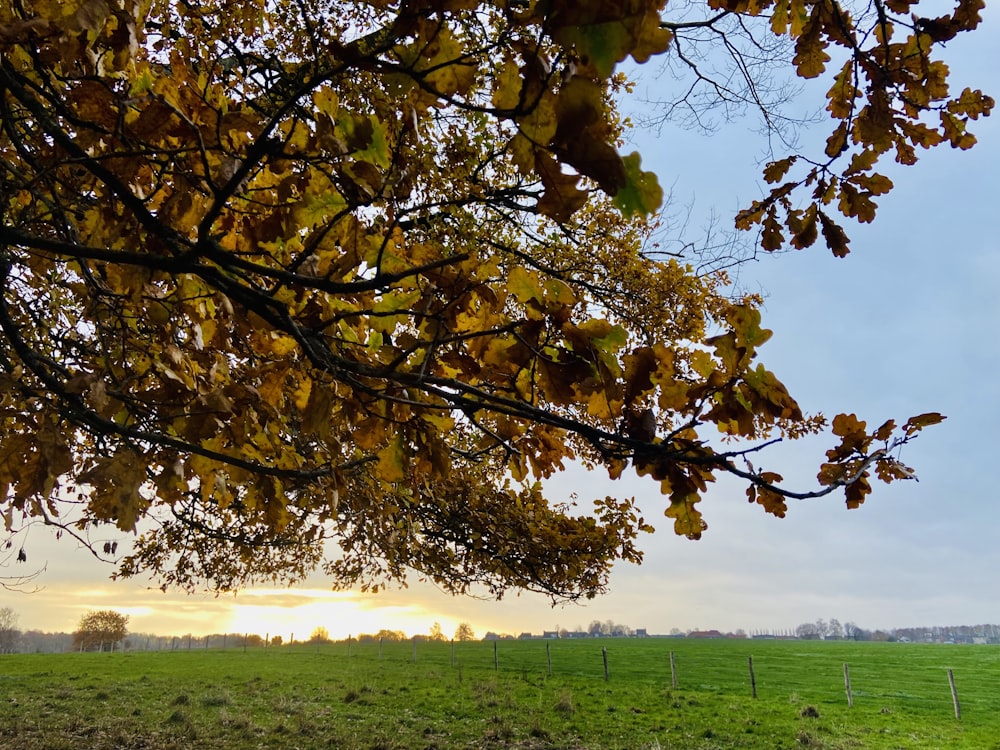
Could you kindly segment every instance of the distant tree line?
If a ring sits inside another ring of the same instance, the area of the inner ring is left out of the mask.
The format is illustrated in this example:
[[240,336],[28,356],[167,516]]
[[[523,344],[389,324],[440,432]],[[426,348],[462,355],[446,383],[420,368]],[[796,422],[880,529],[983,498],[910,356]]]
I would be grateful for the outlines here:
[[846,640],[886,642],[971,643],[1000,643],[1000,625],[990,624],[946,626],[924,626],[887,629],[867,629],[849,621],[841,625],[837,619],[832,618],[828,621],[820,620],[800,624],[794,631],[796,636],[803,639]]
[[[76,631],[72,633],[19,629],[19,616],[11,606],[0,607],[0,654],[21,653],[57,653],[70,651],[123,650],[183,650],[197,648],[257,648],[283,645],[284,639],[279,635],[244,633],[220,633],[205,635],[166,636],[150,633],[127,633],[128,616],[110,610],[89,612],[82,617]],[[851,621],[841,622],[836,618],[803,623],[793,629],[779,633],[752,633],[750,637],[790,637],[804,639],[948,643],[1000,643],[1000,625],[992,624],[906,627],[885,630],[864,628]],[[585,630],[581,625],[573,630],[557,626],[555,631],[546,631],[561,638],[578,637],[628,637],[636,635],[636,629],[609,620],[593,620]],[[409,635],[401,630],[382,629],[375,633],[362,633],[352,637],[353,642],[366,643],[410,641],[448,641],[439,622],[434,622],[427,634]],[[469,622],[458,624],[452,639],[456,641],[471,641],[477,638]],[[306,641],[320,644],[333,642],[327,627],[317,626]],[[482,640],[501,640],[525,637],[489,631]],[[670,636],[683,637],[685,632],[673,627]],[[747,637],[741,628],[728,636]],[[701,633],[706,631],[690,631],[686,634]]]

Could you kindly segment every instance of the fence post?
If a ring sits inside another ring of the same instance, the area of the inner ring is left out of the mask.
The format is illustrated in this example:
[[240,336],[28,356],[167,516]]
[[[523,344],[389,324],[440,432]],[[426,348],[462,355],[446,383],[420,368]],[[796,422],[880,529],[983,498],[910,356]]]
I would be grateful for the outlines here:
[[845,690],[849,708],[853,708],[853,697],[850,679],[849,664],[845,662],[843,666],[844,672],[844,678]]
[[948,669],[947,672],[953,703],[955,716],[956,719],[960,719],[960,706],[952,669]]
[[671,684],[673,689],[677,689],[678,685],[675,664],[675,656],[673,651],[669,651],[669,658],[671,677]]
[[383,638],[381,637],[379,638],[378,647],[378,660],[380,661],[382,660],[382,656]]
[[755,679],[755,675],[754,671],[753,666],[752,656],[748,656],[748,666],[751,685],[752,692],[752,696],[755,700],[757,697],[757,692]]
[[412,656],[412,660],[415,664],[417,660],[417,651],[416,646],[417,642],[416,640],[416,636],[413,636],[411,640],[412,640],[412,647],[413,651]]
[[494,650],[494,660],[495,672],[498,672],[499,668],[498,653],[498,641],[493,641]]
[[605,681],[609,681],[609,672],[607,652],[607,648],[602,646],[602,655],[604,671],[604,675]]
[[349,634],[347,638],[347,655],[349,659],[351,657],[352,649],[352,634]]
[[450,642],[451,650],[450,648],[451,654],[451,665],[453,668],[456,666],[455,645],[455,641],[453,637]]
[[547,662],[548,676],[551,677],[552,675],[552,663],[550,647],[550,643],[546,640],[546,652]]

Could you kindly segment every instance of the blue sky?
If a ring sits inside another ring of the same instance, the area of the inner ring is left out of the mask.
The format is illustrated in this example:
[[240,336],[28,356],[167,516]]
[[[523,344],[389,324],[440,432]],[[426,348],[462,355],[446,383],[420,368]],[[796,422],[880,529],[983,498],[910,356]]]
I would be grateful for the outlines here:
[[[447,633],[464,620],[477,629],[516,632],[578,626],[606,618],[663,633],[671,628],[784,629],[815,618],[851,620],[865,627],[1000,622],[1000,564],[996,421],[1000,418],[1000,263],[996,227],[1000,204],[1000,118],[978,122],[979,146],[966,153],[943,147],[925,153],[917,166],[889,170],[897,188],[882,200],[873,226],[847,226],[853,252],[841,261],[820,248],[761,258],[740,268],[740,284],[767,294],[763,324],[776,332],[759,356],[809,412],[854,412],[871,423],[937,410],[949,417],[906,448],[902,459],[915,468],[921,481],[881,485],[860,510],[847,511],[837,497],[791,504],[789,516],[781,521],[746,503],[741,485],[720,482],[702,503],[710,529],[698,543],[673,536],[656,485],[636,478],[611,483],[605,476],[573,470],[550,484],[554,497],[636,496],[659,532],[644,539],[645,564],[617,567],[609,594],[583,606],[551,607],[543,597],[513,595],[499,603],[449,596],[420,583],[375,597],[327,592],[321,578],[288,592],[259,591],[218,598],[149,591],[143,582],[108,582],[108,570],[68,544],[35,546],[34,561],[48,560],[41,591],[28,595],[0,591],[0,606],[14,606],[25,629],[70,630],[85,610],[112,607],[131,613],[133,630],[171,633],[251,630],[303,637],[320,624],[336,635],[388,627],[423,633],[437,620]],[[750,118],[725,125],[709,137],[667,126],[655,139],[649,131],[634,134],[645,168],[655,170],[680,204],[694,199],[693,227],[713,208],[726,226],[734,212],[760,194],[759,167],[765,145]],[[979,32],[951,42],[946,52],[956,90],[969,84],[1000,98],[1000,13],[993,6]],[[810,487],[830,438],[785,444],[771,451],[771,464],[793,484]],[[804,143],[826,139],[822,124],[802,133]],[[822,101],[808,92],[795,106],[816,109]]]

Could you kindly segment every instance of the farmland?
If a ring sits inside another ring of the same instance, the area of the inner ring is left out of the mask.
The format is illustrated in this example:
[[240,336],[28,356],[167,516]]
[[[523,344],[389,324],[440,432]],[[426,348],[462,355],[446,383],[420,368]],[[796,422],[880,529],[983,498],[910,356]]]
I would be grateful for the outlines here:
[[[906,748],[1000,750],[1000,647],[856,643],[610,639],[577,641],[521,641],[449,643],[344,643],[249,649],[3,656],[0,661],[0,747],[27,750],[82,748],[132,750],[277,748],[281,750],[327,748],[354,750],[453,750],[458,748],[675,749]],[[957,720],[947,673],[953,674],[962,713]],[[849,665],[854,707],[848,707],[843,665]],[[751,656],[757,697],[753,698],[749,670]],[[672,652],[677,686],[673,686],[670,663]]]

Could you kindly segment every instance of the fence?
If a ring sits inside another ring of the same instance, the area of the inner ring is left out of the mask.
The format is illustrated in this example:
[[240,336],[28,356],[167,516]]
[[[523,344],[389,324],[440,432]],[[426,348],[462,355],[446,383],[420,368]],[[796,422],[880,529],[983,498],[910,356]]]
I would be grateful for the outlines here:
[[416,640],[359,642],[352,639],[328,645],[295,644],[288,652],[307,652],[356,663],[409,663],[425,669],[452,669],[466,677],[493,673],[648,684],[651,688],[744,695],[764,699],[794,699],[821,704],[839,703],[851,707],[930,712],[957,717],[968,714],[995,715],[1000,712],[1000,646],[954,646],[915,644],[736,641],[688,641],[677,639],[616,639],[436,642]]
[[904,644],[800,641],[711,640],[651,638],[437,642],[422,638],[403,640],[350,639],[331,643],[293,642],[275,646],[271,638],[232,634],[225,636],[150,639],[131,644],[134,649],[172,652],[208,649],[250,654],[289,655],[328,659],[346,666],[408,665],[419,670],[454,671],[456,679],[480,677],[488,674],[641,684],[658,689],[745,695],[763,699],[794,699],[820,704],[842,704],[851,707],[927,712],[948,716],[1000,715],[1000,646]]

